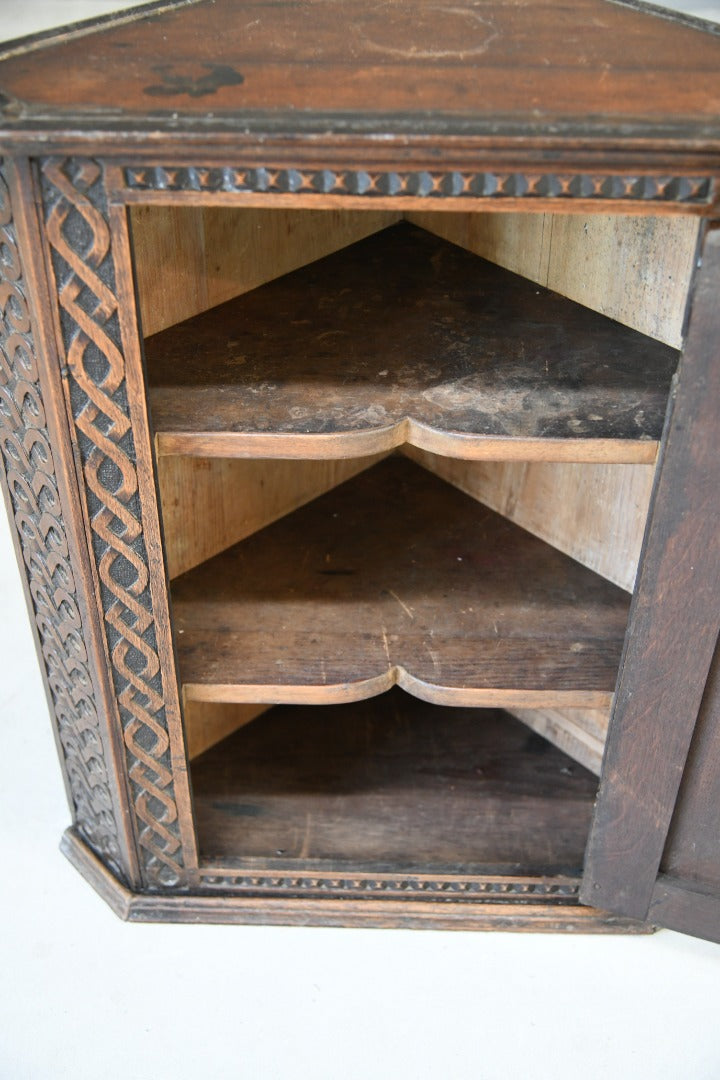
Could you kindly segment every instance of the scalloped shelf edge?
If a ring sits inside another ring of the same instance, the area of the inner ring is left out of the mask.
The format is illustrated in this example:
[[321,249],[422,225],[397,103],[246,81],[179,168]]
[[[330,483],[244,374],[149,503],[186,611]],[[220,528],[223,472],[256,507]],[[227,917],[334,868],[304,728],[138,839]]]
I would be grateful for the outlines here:
[[356,702],[378,696],[397,686],[413,696],[432,704],[484,708],[528,708],[571,707],[605,709],[612,705],[614,691],[491,688],[473,687],[447,687],[429,683],[415,677],[400,665],[394,665],[382,674],[356,682],[329,685],[235,684],[187,683],[182,686],[185,700],[221,704],[254,703],[263,704],[336,704]]

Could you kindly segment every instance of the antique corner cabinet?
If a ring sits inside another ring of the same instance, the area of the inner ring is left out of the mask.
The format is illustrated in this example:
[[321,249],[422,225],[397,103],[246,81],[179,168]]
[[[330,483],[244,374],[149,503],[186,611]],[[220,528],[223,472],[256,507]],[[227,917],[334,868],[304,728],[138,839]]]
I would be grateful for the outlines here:
[[0,56],[0,430],[4,485],[74,815],[63,850],[116,911],[127,919],[581,930],[675,928],[720,940],[720,546],[720,38],[708,25],[601,0],[577,0],[562,12],[549,0],[347,5],[339,0],[180,0],[12,43]]

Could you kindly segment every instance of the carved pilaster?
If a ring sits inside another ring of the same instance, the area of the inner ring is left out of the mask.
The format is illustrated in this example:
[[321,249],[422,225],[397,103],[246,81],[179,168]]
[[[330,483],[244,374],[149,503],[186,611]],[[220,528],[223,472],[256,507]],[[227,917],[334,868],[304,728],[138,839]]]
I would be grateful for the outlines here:
[[66,362],[70,404],[81,463],[104,630],[121,721],[144,880],[148,888],[183,886],[185,873],[172,766],[166,704],[167,676],[161,669],[138,473],[135,432],[131,421],[126,366],[119,320],[112,232],[108,220],[102,165],[89,159],[47,159],[42,166],[43,195],[46,213],[46,232],[51,251]]
[[17,533],[52,708],[60,741],[76,827],[88,844],[120,878],[124,878],[118,832],[87,649],[59,493],[55,465],[42,394],[37,355],[8,186],[0,168],[0,432],[0,455],[7,487],[8,504]]

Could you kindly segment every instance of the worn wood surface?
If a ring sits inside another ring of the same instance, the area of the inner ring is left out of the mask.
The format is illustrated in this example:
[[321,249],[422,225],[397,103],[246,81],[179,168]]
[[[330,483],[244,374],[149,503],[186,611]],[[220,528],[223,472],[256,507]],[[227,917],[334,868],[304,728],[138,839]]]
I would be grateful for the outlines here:
[[317,860],[332,860],[335,867],[368,865],[397,871],[463,869],[467,872],[509,870],[530,875],[568,873],[580,870],[597,782],[592,775],[504,713],[468,709],[450,709],[423,703],[397,690],[374,701],[327,707],[278,707],[195,761],[191,770],[201,859],[231,865],[250,855],[309,867]]
[[314,702],[354,700],[375,695],[397,682],[428,699],[463,704],[568,705],[607,706],[613,691],[629,603],[623,592],[405,459],[392,457],[173,582],[173,604],[181,678],[188,697],[200,700]]
[[210,748],[262,714],[269,706],[238,703],[228,704],[212,704],[189,700],[184,702],[184,721],[188,760],[192,760]]
[[[682,344],[688,291],[696,259],[698,223],[688,219],[663,219],[599,214],[580,217],[558,214],[435,214],[410,215],[412,220],[478,254],[677,348]],[[614,465],[582,467],[564,463],[488,462],[466,464],[412,452],[414,457],[487,504],[628,590],[634,586],[653,477],[652,469],[641,465],[619,468]]]
[[409,220],[479,255],[609,317],[678,349],[682,344],[687,294],[695,263],[699,222],[691,217],[661,217],[611,214],[521,213],[506,214],[409,212]]
[[[576,903],[577,879],[555,878],[547,880],[514,876],[483,877],[478,881],[490,894],[482,903],[430,898],[424,893],[425,876],[419,874],[409,881],[421,896],[394,896],[387,899],[382,896],[353,898],[318,895],[240,893],[214,888],[200,895],[167,892],[151,894],[133,893],[119,882],[72,828],[64,834],[60,850],[118,916],[131,922],[215,923],[283,925],[312,925],[427,929],[506,930],[533,932],[626,933],[649,933],[652,927]],[[546,886],[558,890],[559,896],[547,899]]]
[[511,709],[511,713],[538,734],[545,738],[593,773],[600,775],[605,742],[609,719],[609,709],[566,709]]
[[[534,0],[521,6],[502,0],[476,7],[466,0],[440,12],[432,0],[355,7],[349,22],[346,4],[303,0],[281,5],[265,1],[216,0],[186,6],[146,19],[119,18],[117,28],[107,24],[90,37],[87,30],[68,34],[51,48],[10,50],[0,69],[8,126],[32,122],[60,127],[63,116],[76,123],[137,126],[151,116],[179,114],[174,122],[219,127],[240,117],[246,126],[257,114],[293,129],[315,121],[329,127],[392,131],[392,116],[417,133],[433,129],[441,117],[447,130],[486,129],[528,135],[548,128],[644,135],[680,128],[687,141],[716,135],[720,88],[720,43],[714,35],[599,0],[581,0],[562,11],[562,32],[558,33],[558,10],[549,0]],[[342,118],[329,123],[328,114]]]
[[635,917],[646,917],[720,626],[720,561],[718,554],[720,468],[716,447],[717,402],[720,398],[720,321],[717,309],[720,292],[720,229],[713,229],[704,242],[702,267],[698,272],[687,344],[681,361],[677,391],[650,512],[650,519],[609,733],[597,809],[589,841],[583,890],[584,899]]
[[423,466],[626,590],[633,592],[654,475],[654,466],[525,462],[468,462],[407,447],[402,451]]
[[[615,215],[423,213],[407,215],[412,221],[488,259],[676,348],[682,345],[687,298],[696,257],[698,221],[688,218],[667,218]],[[653,466],[523,462],[465,462],[406,448],[411,457],[630,592],[634,588],[653,480]],[[525,711],[514,713],[593,769],[599,769],[603,745],[598,743],[598,717],[591,711]],[[610,716],[604,715],[602,739]],[[588,747],[588,726],[594,743]]]
[[647,918],[657,925],[720,943],[720,898],[716,884],[709,886],[698,885],[694,880],[686,881],[660,874],[654,888]]
[[115,696],[107,666],[101,619],[95,605],[96,584],[78,492],[76,444],[69,426],[61,375],[62,361],[43,251],[42,225],[36,213],[34,180],[28,161],[0,162],[0,501],[6,508],[28,608],[72,820],[79,835],[123,883],[137,888],[142,881],[123,764],[124,750],[121,730],[108,719],[115,716]]
[[131,212],[135,270],[143,332],[147,336],[229,300],[272,279],[329,254],[392,223],[400,215],[387,212],[242,208],[133,206]]
[[[661,864],[661,871],[666,877],[678,879],[688,885],[714,892],[720,906],[720,829],[717,824],[720,811],[720,652],[717,648],[700,710],[680,788]],[[716,930],[720,936],[720,920]]]
[[255,460],[170,456],[158,458],[157,467],[168,574],[172,579],[334,487],[377,461],[380,457],[312,461],[290,460]]
[[[136,322],[126,212],[128,202],[335,207],[429,207],[563,205],[582,214],[602,206],[645,214],[713,214],[720,150],[718,37],[595,0],[578,0],[558,35],[558,10],[544,0],[452,8],[440,25],[432,3],[382,5],[355,11],[349,27],[346,4],[258,3],[258,22],[231,21],[228,34],[215,33],[212,22],[234,10],[231,0],[216,0],[103,30],[70,32],[51,50],[23,44],[0,62],[0,146],[33,159],[35,171],[11,168],[19,243],[29,254],[25,282],[17,277],[12,231],[2,259],[2,277],[21,292],[5,307],[9,322],[25,319],[26,287],[35,324],[6,349],[12,377],[34,360],[35,335],[52,367],[12,387],[5,419],[30,435],[16,446],[30,481],[11,487],[11,498],[38,499],[42,515],[23,517],[22,553],[42,549],[79,600],[39,628],[52,634],[70,618],[74,631],[60,640],[91,666],[82,691],[102,705],[113,678],[114,692],[97,728],[71,695],[70,736],[80,733],[79,789],[91,759],[93,780],[76,804],[78,823],[107,863],[103,869],[76,836],[75,860],[129,917],[232,918],[451,925],[517,924],[523,918],[504,901],[477,914],[466,904],[395,904],[330,898],[321,910],[291,895],[225,897],[197,865],[184,738],[180,725],[152,451]],[[707,884],[656,874],[717,626],[717,467],[713,461],[717,373],[701,364],[717,343],[718,250],[714,240],[706,250],[696,313],[655,506],[612,733],[585,896],[632,911],[689,912],[687,893],[703,898],[701,925],[715,917],[716,900]],[[559,594],[532,612],[544,635],[522,641],[553,645],[553,620],[560,615],[602,626],[584,586]],[[115,867],[144,889],[200,889],[204,895],[132,897],[113,878]],[[372,498],[364,513],[382,539],[387,501]],[[537,923],[555,927],[564,917],[540,904]],[[582,251],[581,218],[575,216],[567,247]],[[182,258],[191,262],[199,238],[188,235],[181,244]],[[65,557],[63,534],[56,506],[71,510]],[[109,765],[110,797],[98,785],[98,764]],[[617,288],[612,270],[589,290]],[[602,609],[618,620],[621,605],[614,600]],[[46,600],[29,580],[35,607]],[[505,670],[528,674],[516,658]],[[45,572],[36,558],[28,573]],[[568,276],[583,260],[569,259]]]
[[661,432],[669,383],[678,358],[672,350],[535,286],[410,225],[389,229],[146,341],[150,400],[159,453],[325,457],[382,451],[407,441],[457,456],[565,457],[574,460],[653,461]]

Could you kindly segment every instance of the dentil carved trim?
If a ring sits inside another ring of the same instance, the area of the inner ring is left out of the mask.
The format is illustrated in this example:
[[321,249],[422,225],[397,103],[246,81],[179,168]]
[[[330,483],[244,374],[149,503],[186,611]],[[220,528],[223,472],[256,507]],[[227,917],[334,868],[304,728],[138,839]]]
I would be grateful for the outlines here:
[[125,186],[134,191],[334,194],[383,198],[391,197],[458,198],[467,199],[490,198],[494,200],[543,198],[561,201],[577,199],[694,204],[709,204],[712,194],[712,180],[707,177],[691,177],[589,174],[460,172],[338,170],[260,167],[131,166],[124,169]]
[[35,621],[73,805],[75,824],[87,843],[122,880],[123,876],[118,836],[94,692],[66,534],[38,372],[38,364],[8,188],[0,168],[0,453],[5,473],[11,510],[19,539]]
[[102,166],[88,159],[46,159],[42,169],[47,235],[51,248],[65,348],[70,401],[85,482],[94,556],[99,580],[105,633],[127,754],[127,763],[145,881],[148,887],[173,887],[183,883],[184,872],[170,755],[162,675],[158,655],[133,436],[119,323],[111,233],[108,221]]
[[200,872],[200,885],[213,891],[238,892],[248,895],[271,895],[316,894],[362,898],[380,894],[388,898],[466,900],[476,902],[529,902],[540,899],[565,904],[578,901],[579,883],[574,879],[545,880],[541,879],[512,880],[452,875],[335,874],[271,872],[267,873],[244,870],[233,871],[219,868],[214,870],[205,869]]

